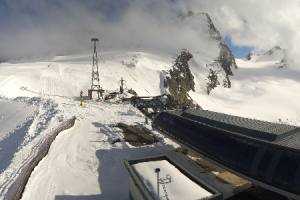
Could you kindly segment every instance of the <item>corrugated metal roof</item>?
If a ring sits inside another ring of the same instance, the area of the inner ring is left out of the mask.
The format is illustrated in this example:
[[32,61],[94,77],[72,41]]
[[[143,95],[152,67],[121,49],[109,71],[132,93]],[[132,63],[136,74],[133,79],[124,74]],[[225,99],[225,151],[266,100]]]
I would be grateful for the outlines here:
[[195,109],[189,109],[180,114],[184,117],[203,123],[227,130],[232,132],[236,132],[248,136],[271,141],[293,134],[296,132],[300,132],[300,128],[298,127],[284,124],[274,123],[258,120],[241,117],[205,110]]
[[177,111],[162,112],[155,120],[153,125],[158,129],[196,151],[216,162],[236,172],[252,179],[257,184],[263,187],[266,185],[274,191],[295,199],[300,199],[300,136],[299,127],[255,120],[202,110],[187,110],[183,112]]
[[278,144],[282,146],[284,146],[295,149],[300,149],[300,132],[294,132],[296,133],[287,136],[279,140],[274,142],[274,143]]

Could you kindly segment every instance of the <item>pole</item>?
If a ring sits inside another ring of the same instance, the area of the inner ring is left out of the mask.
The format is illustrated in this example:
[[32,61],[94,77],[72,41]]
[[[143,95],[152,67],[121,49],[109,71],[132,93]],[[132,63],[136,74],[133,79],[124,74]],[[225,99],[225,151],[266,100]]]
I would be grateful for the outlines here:
[[160,200],[160,189],[159,185],[160,187],[159,178],[160,168],[156,168],[155,171],[155,172],[157,175],[157,199]]

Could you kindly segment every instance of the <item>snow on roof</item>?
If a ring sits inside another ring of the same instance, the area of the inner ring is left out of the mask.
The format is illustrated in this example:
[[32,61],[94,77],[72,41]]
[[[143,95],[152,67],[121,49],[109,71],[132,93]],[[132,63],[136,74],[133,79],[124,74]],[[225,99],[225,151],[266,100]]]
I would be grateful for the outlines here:
[[[171,177],[171,182],[166,185],[167,194],[170,199],[174,200],[178,199],[179,200],[183,199],[188,200],[193,200],[207,198],[214,195],[208,191],[192,180],[185,175],[178,169],[167,160],[159,160],[157,161],[140,162],[132,165],[139,175],[149,191],[157,197],[157,177],[155,171],[156,167],[160,169],[160,178],[164,178],[168,175],[172,176]],[[160,196],[165,196],[162,185],[160,185]]]

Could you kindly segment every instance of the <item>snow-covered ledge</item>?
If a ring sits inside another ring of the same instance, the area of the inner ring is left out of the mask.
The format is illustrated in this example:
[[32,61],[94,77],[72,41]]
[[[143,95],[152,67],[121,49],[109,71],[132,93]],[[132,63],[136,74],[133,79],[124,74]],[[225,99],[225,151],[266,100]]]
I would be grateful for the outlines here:
[[[159,199],[162,197],[169,199],[187,199],[193,199],[217,200],[222,199],[222,193],[210,185],[194,172],[201,171],[201,169],[190,165],[188,169],[183,163],[190,163],[187,159],[177,154],[169,152],[155,157],[151,157],[142,159],[125,161],[125,166],[130,174],[130,195],[133,200],[152,200]],[[163,184],[162,181],[168,181]],[[157,173],[157,168],[159,173],[159,176]]]
[[21,198],[27,182],[31,174],[34,169],[38,164],[47,154],[52,143],[55,139],[57,135],[61,132],[70,128],[74,126],[76,118],[77,117],[73,117],[73,118],[67,120],[63,122],[57,127],[52,130],[48,133],[48,137],[44,138],[35,148],[33,151],[32,155],[26,160],[18,175],[13,182],[13,183],[8,186],[5,193],[4,198],[6,200],[17,200]]

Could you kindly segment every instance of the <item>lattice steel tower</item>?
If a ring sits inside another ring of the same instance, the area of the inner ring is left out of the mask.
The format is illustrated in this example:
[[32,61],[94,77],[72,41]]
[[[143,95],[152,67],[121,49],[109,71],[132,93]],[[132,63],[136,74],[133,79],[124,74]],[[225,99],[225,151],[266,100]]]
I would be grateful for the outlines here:
[[92,67],[92,78],[91,89],[89,90],[89,94],[90,100],[92,97],[92,92],[97,92],[98,96],[98,98],[99,100],[101,95],[102,97],[102,89],[100,83],[99,71],[98,60],[99,62],[98,57],[97,46],[97,42],[99,42],[99,39],[95,38],[92,38],[91,40],[93,47]]

